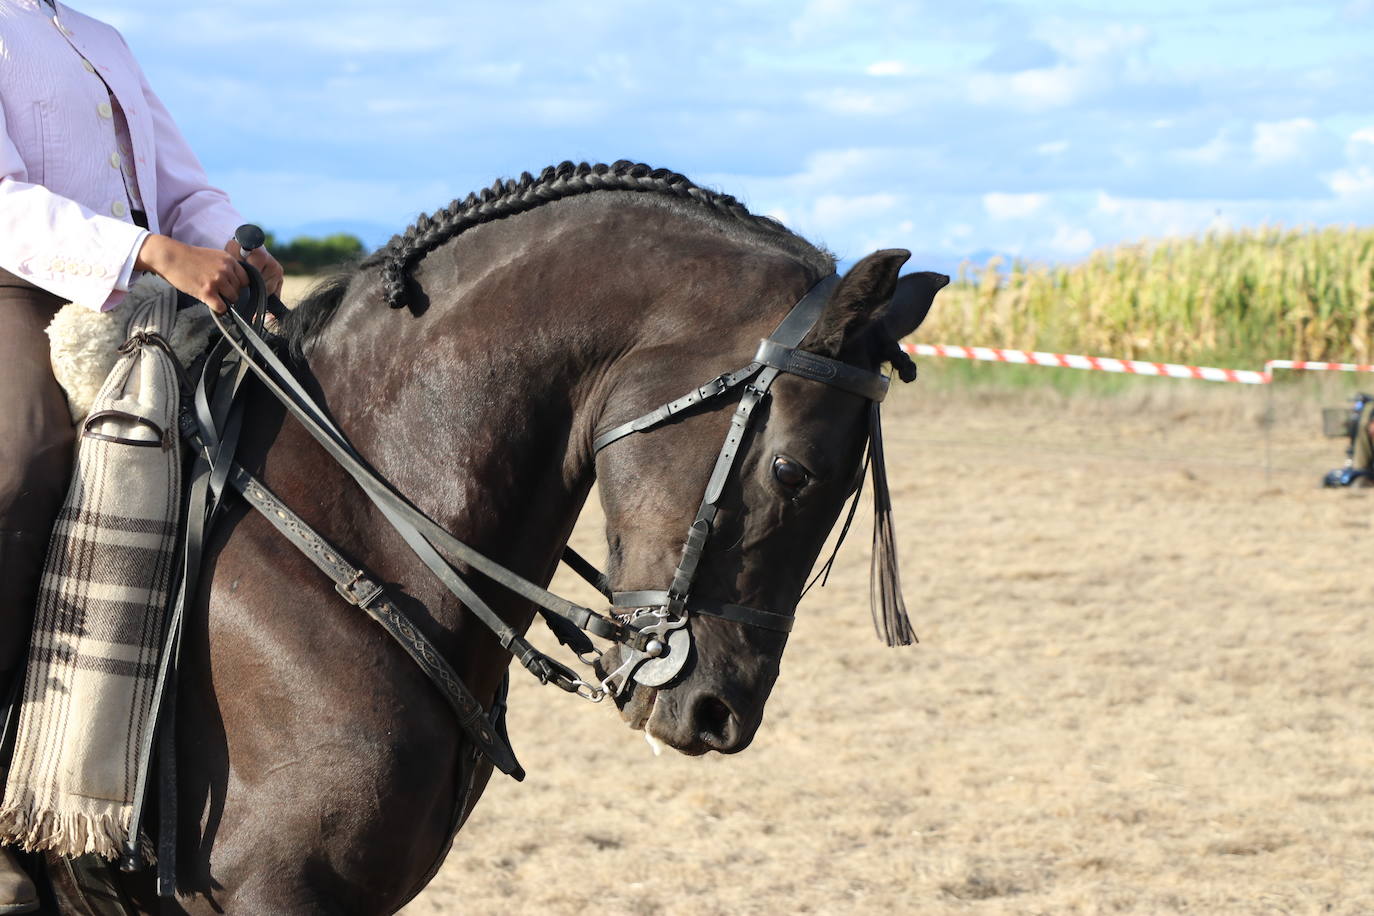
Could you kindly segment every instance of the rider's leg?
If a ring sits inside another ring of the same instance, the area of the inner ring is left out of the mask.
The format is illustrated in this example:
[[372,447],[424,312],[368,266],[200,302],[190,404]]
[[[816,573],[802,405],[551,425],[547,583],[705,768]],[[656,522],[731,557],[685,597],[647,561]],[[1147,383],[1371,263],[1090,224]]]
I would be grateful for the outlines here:
[[[72,467],[74,433],[65,399],[52,374],[46,329],[61,301],[0,270],[0,704],[7,698],[24,660],[43,560],[52,526],[63,499]],[[24,913],[38,904],[32,886],[7,850],[0,849],[0,914]]]

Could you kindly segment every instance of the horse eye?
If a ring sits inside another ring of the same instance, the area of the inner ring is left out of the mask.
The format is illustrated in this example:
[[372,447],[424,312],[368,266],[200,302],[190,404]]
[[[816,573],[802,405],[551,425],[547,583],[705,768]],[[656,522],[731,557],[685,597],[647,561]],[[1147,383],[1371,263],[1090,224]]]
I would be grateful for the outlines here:
[[793,490],[799,488],[809,480],[809,474],[804,467],[786,458],[779,456],[773,462],[773,475],[783,486]]

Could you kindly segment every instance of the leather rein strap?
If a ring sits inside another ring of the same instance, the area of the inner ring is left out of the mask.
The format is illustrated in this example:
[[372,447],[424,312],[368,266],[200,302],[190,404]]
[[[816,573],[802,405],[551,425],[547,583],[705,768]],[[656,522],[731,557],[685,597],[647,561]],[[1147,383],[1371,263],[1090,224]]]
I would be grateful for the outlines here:
[[[796,348],[816,324],[839,280],[834,274],[820,281],[795,306],[745,367],[720,377],[643,416],[595,437],[597,451],[630,434],[652,430],[688,409],[742,387],[741,398],[669,588],[661,592],[611,592],[605,576],[569,548],[564,561],[613,600],[614,607],[652,611],[614,620],[556,595],[499,564],[454,537],[375,472],[259,334],[267,295],[259,273],[248,265],[252,321],[245,320],[235,307],[214,319],[224,336],[221,344],[239,355],[235,387],[250,370],[355,482],[435,576],[496,636],[500,644],[541,680],[596,702],[625,685],[608,677],[596,685],[540,651],[505,623],[465,580],[453,564],[459,562],[539,607],[559,638],[590,666],[600,654],[584,633],[619,643],[636,664],[669,655],[674,674],[685,660],[688,596],[722,496],[757,407],[767,398],[771,384],[782,372],[816,380],[876,401],[886,393],[887,378]],[[232,463],[211,461],[208,485],[217,498],[227,484],[238,491],[335,582],[339,594],[377,619],[406,649],[453,706],[466,731],[500,770],[518,777],[523,774],[508,748],[474,717],[464,688],[434,647],[400,613],[364,570],[348,565],[326,541],[281,505],[264,485]],[[788,631],[792,616],[720,602],[693,599],[691,611],[768,629]],[[224,453],[228,433],[217,434],[202,388],[197,391],[195,427],[205,454]]]

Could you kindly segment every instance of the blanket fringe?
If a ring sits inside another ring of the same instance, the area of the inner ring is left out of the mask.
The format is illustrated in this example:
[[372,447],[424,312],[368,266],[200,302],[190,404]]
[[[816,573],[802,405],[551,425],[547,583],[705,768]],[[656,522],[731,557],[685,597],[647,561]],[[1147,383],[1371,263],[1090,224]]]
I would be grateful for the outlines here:
[[[19,798],[7,799],[4,807],[0,809],[0,845],[14,845],[28,852],[51,852],[67,857],[96,854],[112,862],[123,855],[123,843],[128,835],[132,816],[132,805],[121,805],[118,810],[95,814],[76,811],[60,812],[38,805],[32,791],[20,791]],[[145,856],[153,859],[154,847],[149,837],[142,835],[139,840]]]

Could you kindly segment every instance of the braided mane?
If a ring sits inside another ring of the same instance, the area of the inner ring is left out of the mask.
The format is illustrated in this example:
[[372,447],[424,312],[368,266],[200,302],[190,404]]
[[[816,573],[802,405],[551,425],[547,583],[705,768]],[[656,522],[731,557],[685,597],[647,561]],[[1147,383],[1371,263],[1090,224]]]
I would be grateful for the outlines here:
[[555,201],[599,191],[623,191],[659,194],[694,201],[737,225],[777,239],[799,254],[814,259],[818,251],[775,219],[752,214],[733,196],[702,188],[677,172],[623,160],[610,165],[566,162],[545,168],[537,178],[525,171],[518,180],[497,180],[491,187],[450,204],[436,213],[424,215],[363,262],[363,268],[380,266],[385,299],[393,309],[404,305],[410,270],[429,253],[473,226],[521,213]]
[[526,171],[516,180],[498,180],[491,187],[452,202],[442,210],[420,217],[415,223],[361,262],[326,277],[289,313],[283,323],[283,334],[293,354],[299,357],[331,320],[360,269],[380,268],[382,291],[387,304],[395,309],[406,305],[412,270],[425,256],[472,227],[522,213],[546,204],[599,191],[636,192],[657,195],[672,207],[714,216],[728,231],[737,229],[739,236],[763,239],[826,274],[834,269],[833,255],[819,249],[772,218],[753,214],[733,196],[700,187],[679,173],[622,160],[610,165],[566,162],[545,168],[536,178]]

